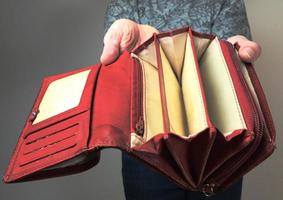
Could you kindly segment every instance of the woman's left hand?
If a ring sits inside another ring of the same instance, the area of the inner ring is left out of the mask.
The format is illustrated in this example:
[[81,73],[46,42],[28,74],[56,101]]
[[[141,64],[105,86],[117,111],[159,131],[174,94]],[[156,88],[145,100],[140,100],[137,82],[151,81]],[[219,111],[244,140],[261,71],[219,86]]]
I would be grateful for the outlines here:
[[259,57],[261,53],[261,49],[260,45],[253,41],[248,40],[247,38],[241,35],[237,35],[229,38],[226,40],[233,44],[238,43],[240,47],[238,53],[239,51],[239,56],[242,61],[247,62],[253,62]]

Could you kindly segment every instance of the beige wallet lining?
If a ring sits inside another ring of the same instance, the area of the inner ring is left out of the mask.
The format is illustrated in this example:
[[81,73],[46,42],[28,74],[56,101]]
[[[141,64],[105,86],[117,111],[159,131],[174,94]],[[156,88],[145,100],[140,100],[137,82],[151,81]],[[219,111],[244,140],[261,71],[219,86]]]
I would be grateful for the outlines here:
[[[214,126],[222,132],[224,136],[227,136],[235,130],[242,129],[247,129],[229,72],[217,38],[212,40],[195,36],[191,38],[188,33],[182,33],[172,36],[160,38],[160,49],[163,72],[168,114],[170,126],[170,132],[177,134],[182,137],[192,137],[208,127],[208,121],[206,117],[205,104],[207,104],[207,108],[210,120]],[[161,102],[160,93],[155,48],[154,43],[151,43],[147,48],[136,55],[142,64],[144,76],[144,94],[143,98],[144,106],[145,133],[142,141],[146,141],[158,134],[163,133],[162,107]],[[203,84],[205,99],[203,98],[200,84]],[[196,48],[196,62],[195,60],[192,48]],[[197,68],[199,68],[201,80],[197,74]],[[192,47],[192,40],[195,46]]]
[[54,81],[49,84],[43,97],[38,108],[39,112],[36,117],[32,124],[36,124],[40,122],[56,115],[73,108],[79,105],[81,98],[90,70],[86,70]]

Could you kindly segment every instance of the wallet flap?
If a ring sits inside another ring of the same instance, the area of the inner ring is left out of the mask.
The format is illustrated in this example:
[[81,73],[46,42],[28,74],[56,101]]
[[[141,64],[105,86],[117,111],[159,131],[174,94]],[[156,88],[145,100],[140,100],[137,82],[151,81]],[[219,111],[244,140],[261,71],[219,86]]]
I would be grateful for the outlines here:
[[96,81],[100,67],[100,65],[97,65],[45,78],[38,96],[35,101],[32,112],[39,111],[35,115],[31,114],[27,121],[24,129],[20,136],[16,147],[4,178],[5,182],[9,182],[23,178],[33,173],[50,167],[62,162],[72,159],[88,149],[88,140],[90,136],[90,121],[91,105]]

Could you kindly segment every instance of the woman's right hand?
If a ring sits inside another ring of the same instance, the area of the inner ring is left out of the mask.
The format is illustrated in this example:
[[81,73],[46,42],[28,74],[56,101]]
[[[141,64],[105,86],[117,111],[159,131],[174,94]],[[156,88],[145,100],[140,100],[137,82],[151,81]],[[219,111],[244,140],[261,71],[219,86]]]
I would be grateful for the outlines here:
[[139,24],[133,21],[126,19],[119,19],[112,24],[106,33],[104,37],[104,46],[102,54],[100,60],[102,64],[106,65],[110,64],[116,60],[125,50],[130,51],[138,46],[151,37],[154,32],[158,33],[158,30],[151,26],[147,25]]

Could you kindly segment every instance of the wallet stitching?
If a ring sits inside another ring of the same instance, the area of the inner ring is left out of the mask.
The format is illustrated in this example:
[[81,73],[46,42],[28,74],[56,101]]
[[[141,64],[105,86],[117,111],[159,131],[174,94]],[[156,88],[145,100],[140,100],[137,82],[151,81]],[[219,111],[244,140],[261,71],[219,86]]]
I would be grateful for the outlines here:
[[[245,123],[243,121],[241,114],[240,115],[241,111],[239,110],[239,106],[240,106],[237,100],[237,97],[235,92],[235,88],[233,86],[233,82],[230,76],[228,69],[227,64],[222,53],[219,54],[221,54],[220,58],[221,57],[222,62],[225,66],[225,71],[228,76],[229,81],[230,85],[231,88],[233,93],[234,99],[236,103],[237,106],[236,106],[238,113],[239,118],[242,124],[242,126],[245,126]],[[221,47],[218,40],[217,41],[218,48],[222,49],[221,48]]]

